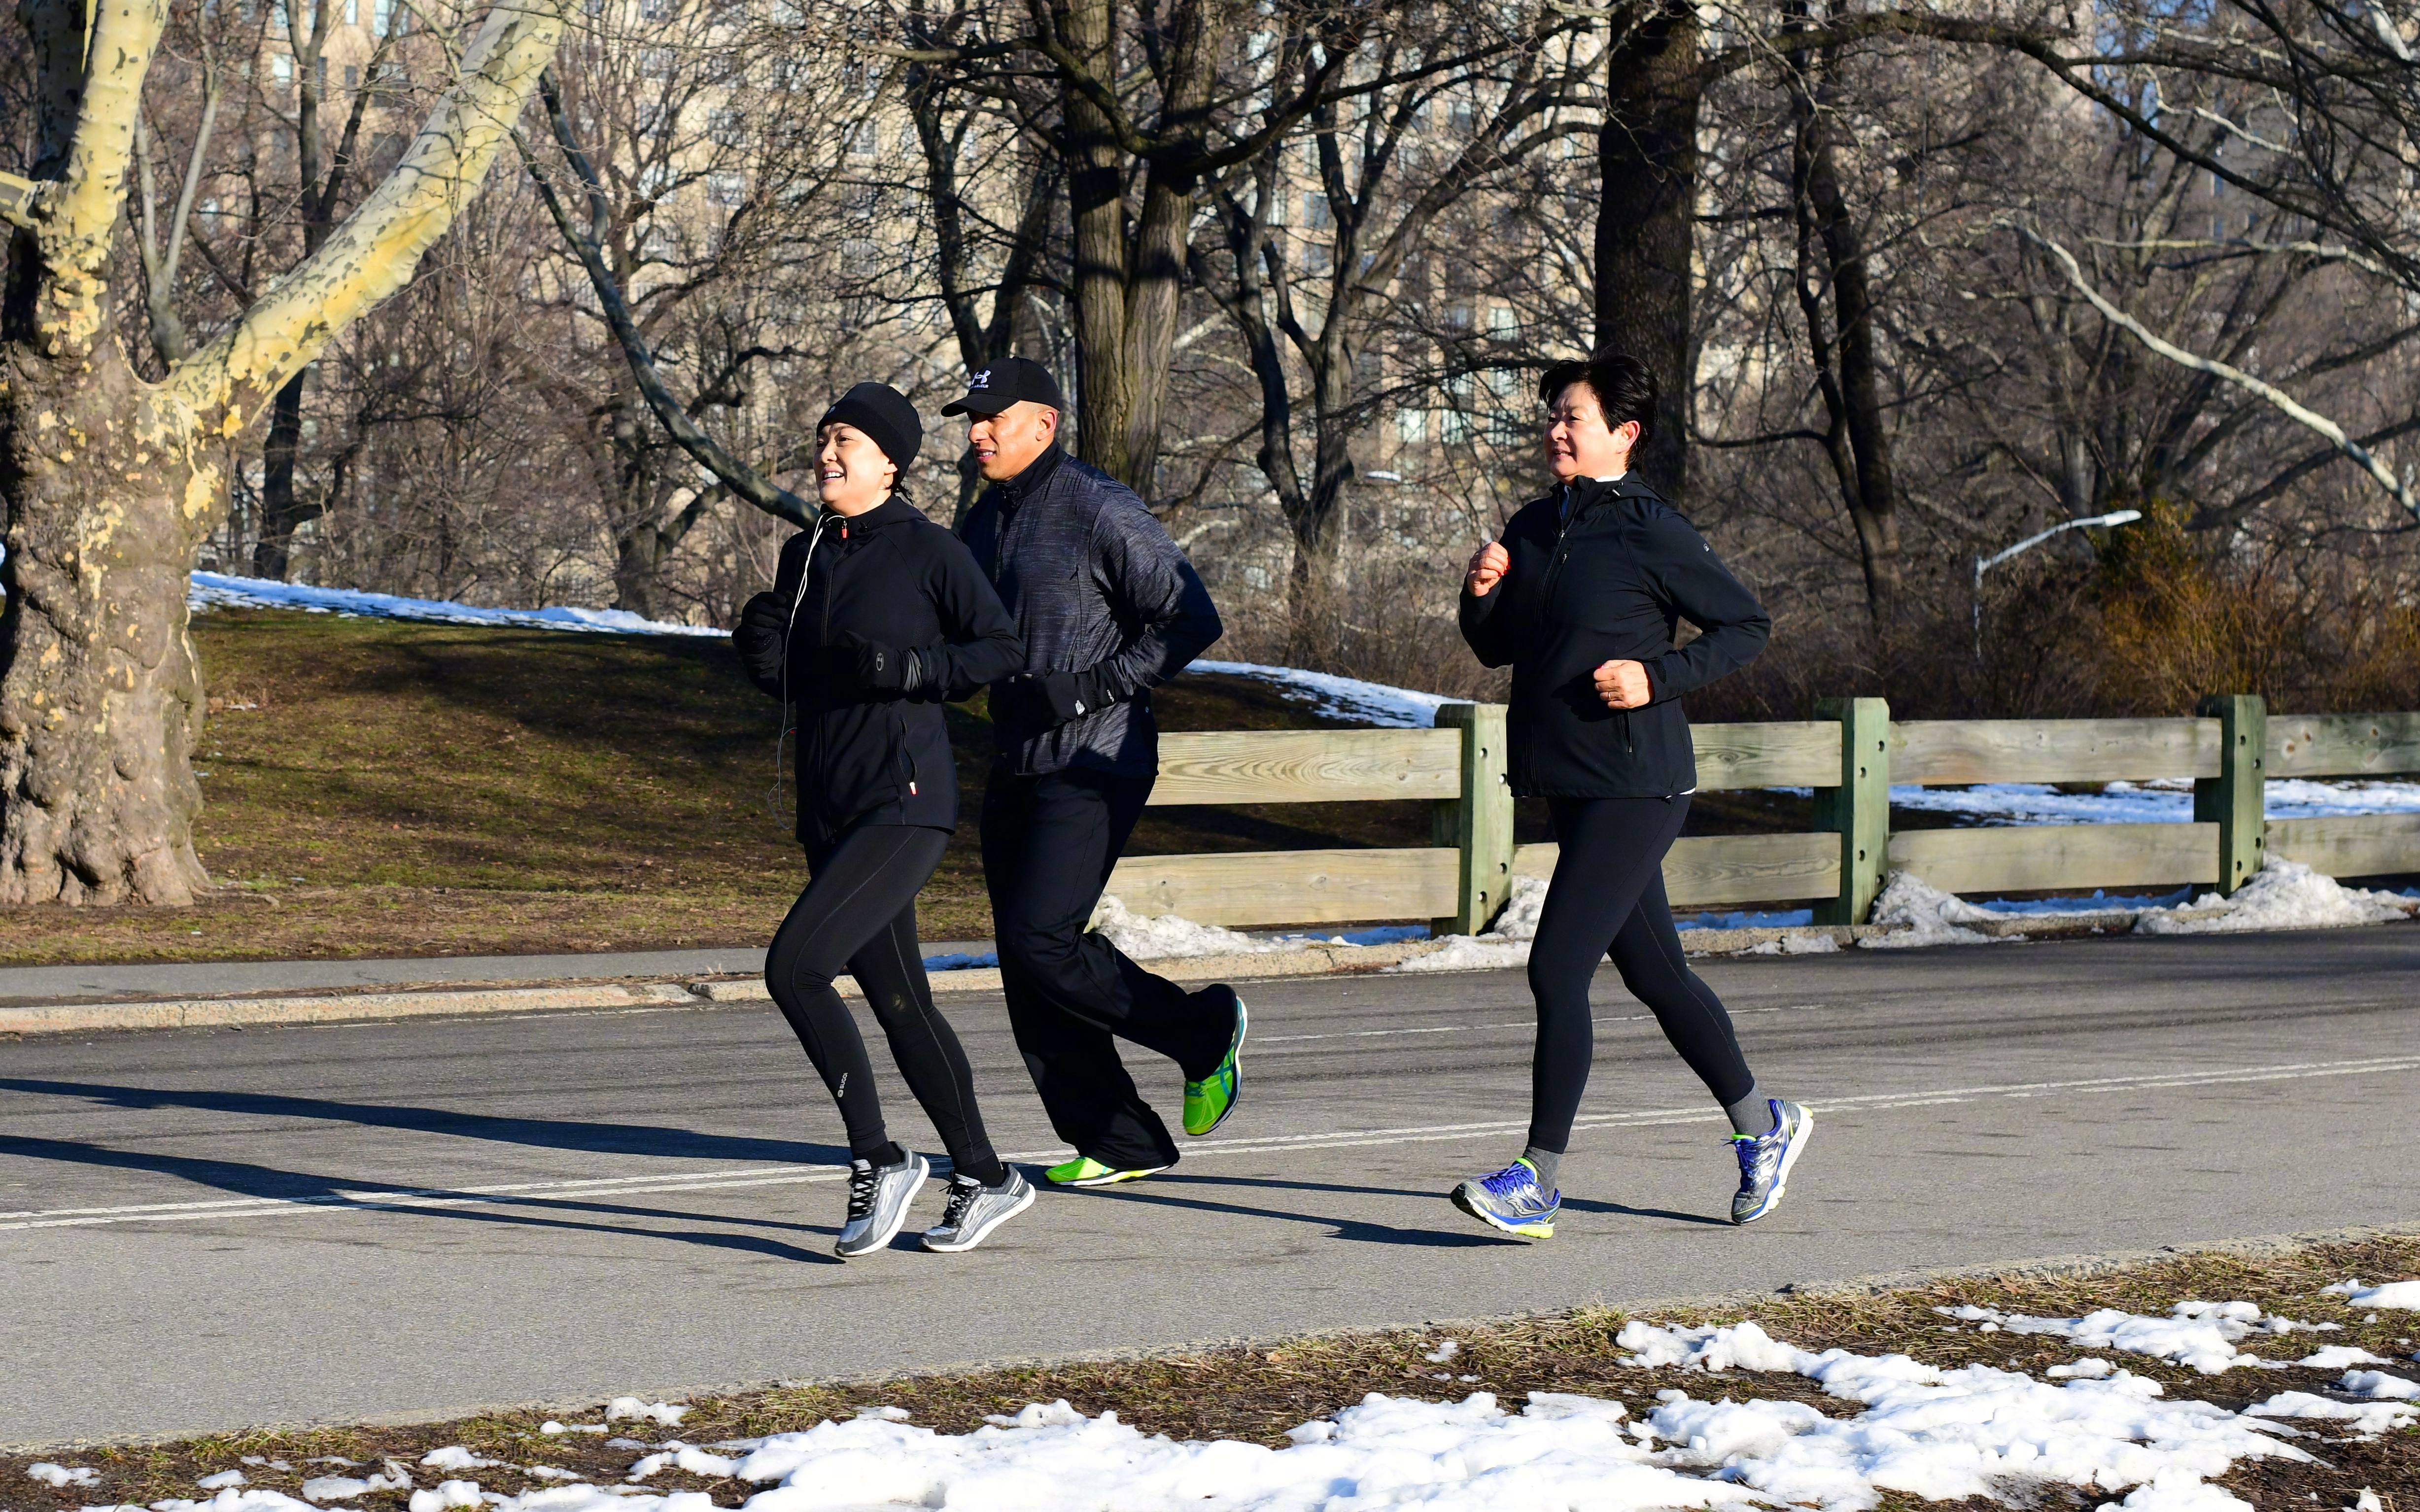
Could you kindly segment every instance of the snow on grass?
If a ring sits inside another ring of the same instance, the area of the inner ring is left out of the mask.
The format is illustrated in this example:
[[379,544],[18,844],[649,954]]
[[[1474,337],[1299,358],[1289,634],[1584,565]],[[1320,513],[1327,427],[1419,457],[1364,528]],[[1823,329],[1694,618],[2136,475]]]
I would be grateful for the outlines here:
[[2394,921],[2410,916],[2395,894],[2347,887],[2304,865],[2272,855],[2253,880],[2230,898],[2206,893],[2190,905],[2200,917],[2182,917],[2164,911],[2147,912],[2136,920],[2135,930],[2145,933],[2176,934],[2350,927]]
[[1267,665],[1213,660],[1195,660],[1187,671],[1244,677],[1272,683],[1283,697],[1311,705],[1321,715],[1369,725],[1397,728],[1434,728],[1437,708],[1458,701],[1445,696],[1304,670]]
[[2420,1280],[2406,1280],[2372,1287],[2356,1278],[2322,1288],[2322,1294],[2344,1296],[2349,1306],[2420,1309]]
[[[1987,825],[2185,823],[2193,818],[2193,791],[2190,779],[2164,779],[2139,782],[2115,781],[2094,793],[2071,793],[2044,783],[1993,783],[1958,788],[1893,784],[1889,800],[1896,809],[1958,814]],[[2271,819],[2420,811],[2420,782],[2368,779],[2321,780],[2282,778],[2265,782],[2266,813]]]
[[327,588],[195,571],[191,579],[188,607],[196,613],[217,608],[282,609],[362,617],[441,623],[596,632],[722,637],[729,633],[721,627],[648,620],[628,610],[558,607],[534,610],[490,608],[354,590]]
[[1439,949],[1406,960],[1388,969],[1399,972],[1429,972],[1512,968],[1526,964],[1549,888],[1547,879],[1521,876],[1513,878],[1507,902],[1489,929],[1477,935],[1446,935]]
[[57,1489],[95,1484],[99,1473],[88,1467],[70,1467],[48,1461],[38,1461],[27,1466],[25,1473],[30,1478]]
[[2237,1348],[2244,1339],[2332,1330],[2341,1325],[2306,1323],[2264,1313],[2257,1305],[2242,1302],[2212,1303],[2190,1300],[2178,1303],[2165,1319],[2105,1308],[2076,1319],[2044,1318],[1975,1306],[1935,1308],[1942,1315],[1982,1324],[1985,1330],[2057,1336],[2086,1348],[2111,1349],[2188,1365],[2203,1374],[2219,1374],[2237,1366],[2262,1366],[2279,1365]]

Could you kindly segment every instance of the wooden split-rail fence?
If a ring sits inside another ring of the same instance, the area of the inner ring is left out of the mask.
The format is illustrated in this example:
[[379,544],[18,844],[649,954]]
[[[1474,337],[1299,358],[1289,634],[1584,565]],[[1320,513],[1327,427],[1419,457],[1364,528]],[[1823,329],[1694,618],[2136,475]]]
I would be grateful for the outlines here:
[[[2335,877],[2420,872],[2420,813],[2268,820],[2263,779],[2420,773],[2420,714],[2270,716],[2258,696],[2207,698],[2194,718],[1893,722],[1885,699],[1827,700],[1814,721],[1694,725],[1700,790],[1813,788],[1817,831],[1682,838],[1665,861],[1666,888],[1676,909],[1814,903],[1819,923],[1862,923],[1888,872],[1906,870],[1952,893],[2207,884],[2232,893],[2273,853]],[[1133,856],[1119,862],[1108,888],[1131,910],[1227,925],[1303,925],[1426,918],[1463,933],[1483,928],[1508,897],[1512,877],[1550,875],[1557,846],[1515,843],[1502,705],[1446,704],[1434,729],[1340,729],[1164,733],[1155,805],[1249,805],[1417,799],[1436,805],[1434,846]],[[1890,829],[1889,785],[2099,782],[2192,779],[2194,822]]]

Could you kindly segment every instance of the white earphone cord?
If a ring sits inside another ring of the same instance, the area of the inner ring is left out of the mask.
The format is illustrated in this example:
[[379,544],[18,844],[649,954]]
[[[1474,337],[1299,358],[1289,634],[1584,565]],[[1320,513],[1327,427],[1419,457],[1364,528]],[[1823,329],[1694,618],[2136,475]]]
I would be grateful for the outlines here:
[[774,782],[768,794],[768,809],[774,818],[781,817],[786,739],[792,729],[793,712],[789,691],[790,646],[797,610],[802,602],[812,574],[813,557],[819,544],[821,532],[830,517],[829,511],[818,514],[801,572],[800,579],[786,618],[782,646],[782,693],[781,732],[777,738]]

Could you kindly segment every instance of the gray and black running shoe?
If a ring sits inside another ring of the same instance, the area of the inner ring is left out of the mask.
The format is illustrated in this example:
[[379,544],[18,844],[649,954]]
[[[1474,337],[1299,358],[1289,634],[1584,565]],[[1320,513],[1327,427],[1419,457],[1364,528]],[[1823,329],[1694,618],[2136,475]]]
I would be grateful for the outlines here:
[[1733,1144],[1741,1170],[1741,1181],[1732,1205],[1732,1221],[1740,1226],[1751,1223],[1770,1213],[1782,1198],[1792,1168],[1805,1148],[1812,1127],[1811,1114],[1800,1104],[1776,1100],[1768,1100],[1776,1123],[1774,1131],[1763,1136],[1733,1135]]
[[850,1168],[847,1216],[834,1251],[844,1258],[861,1257],[887,1247],[904,1226],[908,1207],[930,1173],[929,1161],[910,1151],[904,1163],[878,1167],[864,1160],[852,1160]]
[[954,1176],[950,1184],[947,1203],[940,1224],[923,1232],[923,1248],[940,1253],[955,1253],[974,1249],[1001,1224],[1030,1207],[1035,1199],[1035,1190],[1013,1166],[1002,1183],[988,1188],[970,1177]]
[[1526,1239],[1550,1239],[1559,1209],[1559,1191],[1548,1192],[1540,1185],[1536,1169],[1525,1159],[1519,1159],[1500,1171],[1466,1180],[1453,1190],[1450,1199],[1462,1211],[1496,1229]]

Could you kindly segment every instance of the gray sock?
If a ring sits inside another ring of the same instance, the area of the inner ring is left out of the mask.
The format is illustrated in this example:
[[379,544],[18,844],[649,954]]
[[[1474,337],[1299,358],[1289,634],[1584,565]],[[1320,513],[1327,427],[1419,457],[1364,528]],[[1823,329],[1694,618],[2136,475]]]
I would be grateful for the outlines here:
[[1752,1086],[1749,1094],[1739,1101],[1726,1105],[1725,1110],[1737,1134],[1752,1137],[1762,1137],[1774,1132],[1778,1126],[1768,1099],[1760,1087]]
[[1536,1170],[1540,1186],[1549,1194],[1557,1191],[1557,1170],[1561,1152],[1545,1150],[1534,1146],[1526,1148],[1521,1158],[1526,1161]]

